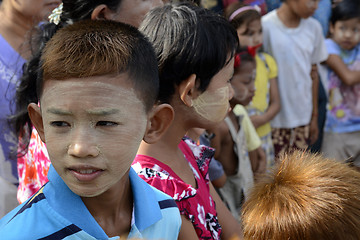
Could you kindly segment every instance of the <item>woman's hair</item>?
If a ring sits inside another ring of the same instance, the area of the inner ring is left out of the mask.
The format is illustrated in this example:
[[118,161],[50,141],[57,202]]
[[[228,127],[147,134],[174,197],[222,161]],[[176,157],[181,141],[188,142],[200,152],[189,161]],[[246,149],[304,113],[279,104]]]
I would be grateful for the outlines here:
[[261,14],[255,7],[249,6],[237,1],[229,5],[224,11],[224,15],[227,20],[230,21],[231,25],[236,29],[245,24],[247,26],[252,22],[256,20],[260,20],[261,18]]
[[282,240],[286,239],[319,240],[360,240],[360,173],[346,164],[323,158],[322,156],[300,151],[294,151],[294,153],[282,155],[274,169],[257,183],[251,191],[248,198],[244,204],[242,212],[242,218],[245,240]]
[[332,10],[330,21],[333,26],[338,21],[345,21],[351,19],[356,18],[360,19],[360,5],[358,0],[343,0],[335,6]]
[[182,4],[165,5],[164,7],[155,9],[149,12],[140,27],[140,29],[149,39],[153,44],[159,65],[160,89],[158,100],[168,104],[175,92],[175,88],[183,81],[187,79],[191,74],[195,74],[197,78],[198,89],[202,92],[206,90],[211,80],[228,62],[232,57],[238,45],[238,40],[236,32],[225,18],[209,10],[194,5],[189,3],[180,3]]
[[71,78],[83,78],[95,76],[116,76],[125,72],[128,76],[128,80],[132,85],[139,99],[143,100],[144,108],[147,112],[153,107],[158,93],[159,83],[157,63],[154,51],[151,44],[136,28],[124,23],[101,20],[83,20],[67,26],[59,30],[48,42],[43,50],[40,62],[40,69],[37,81],[37,94],[40,99],[43,85],[46,80],[65,80]]
[[41,54],[45,45],[58,30],[70,23],[85,19],[90,19],[92,12],[98,5],[103,4],[107,5],[108,8],[114,11],[117,10],[122,0],[101,0],[97,1],[89,0],[63,0],[63,9],[60,18],[59,24],[49,23],[45,23],[38,26],[35,30],[31,40],[32,58],[23,66],[23,75],[20,80],[16,93],[16,112],[10,119],[11,123],[14,125],[17,135],[22,137],[19,145],[21,149],[18,154],[22,154],[26,152],[32,129],[32,125],[27,110],[28,104],[34,102],[38,102],[39,99],[36,90],[36,82],[38,74]]

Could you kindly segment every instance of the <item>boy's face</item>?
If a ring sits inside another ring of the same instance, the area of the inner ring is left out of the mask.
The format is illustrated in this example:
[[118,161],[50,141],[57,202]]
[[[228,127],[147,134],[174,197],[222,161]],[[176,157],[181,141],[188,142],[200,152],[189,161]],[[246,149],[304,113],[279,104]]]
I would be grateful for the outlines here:
[[263,43],[263,38],[262,27],[260,19],[254,21],[249,24],[248,25],[244,24],[237,29],[238,36],[239,40],[241,46],[247,46],[251,47],[256,46]]
[[230,101],[234,104],[241,104],[245,106],[249,104],[254,96],[255,92],[255,87],[254,83],[256,70],[255,71],[255,66],[256,66],[254,62],[243,62],[239,68],[235,73],[231,82],[232,85],[234,90],[234,96],[232,100]]
[[43,93],[41,100],[41,111],[44,133],[41,139],[45,140],[51,161],[57,172],[72,191],[83,197],[92,197],[100,195],[117,184],[123,176],[126,176],[141,141],[145,133],[147,124],[147,116],[143,103],[136,95],[132,87],[128,82],[126,73],[114,77],[106,76],[89,77],[80,79],[54,80],[45,80]]
[[330,24],[330,33],[332,34],[332,38],[342,49],[349,50],[353,49],[360,41],[360,18],[354,18],[349,20],[341,21],[336,21],[334,25]]
[[318,4],[320,0],[286,0],[286,2],[289,6],[292,11],[299,17],[304,19],[308,18],[314,14],[318,6]]

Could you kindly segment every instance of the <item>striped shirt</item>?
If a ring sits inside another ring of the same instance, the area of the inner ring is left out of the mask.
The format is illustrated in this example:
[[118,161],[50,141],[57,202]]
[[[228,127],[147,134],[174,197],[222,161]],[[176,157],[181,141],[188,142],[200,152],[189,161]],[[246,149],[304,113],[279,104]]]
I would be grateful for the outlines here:
[[[50,182],[45,185],[26,202],[20,205],[0,220],[0,233],[1,239],[11,240],[26,239],[30,240],[35,239],[49,239],[53,240],[64,239],[69,240],[82,239],[86,240],[95,239],[121,239],[117,236],[109,238],[87,209],[80,197],[71,191],[60,177],[51,165],[48,176]],[[128,238],[163,239],[177,239],[181,224],[181,220],[179,211],[173,199],[161,192],[150,186],[137,176],[133,169],[130,168],[129,177],[133,194],[134,207],[131,228]]]

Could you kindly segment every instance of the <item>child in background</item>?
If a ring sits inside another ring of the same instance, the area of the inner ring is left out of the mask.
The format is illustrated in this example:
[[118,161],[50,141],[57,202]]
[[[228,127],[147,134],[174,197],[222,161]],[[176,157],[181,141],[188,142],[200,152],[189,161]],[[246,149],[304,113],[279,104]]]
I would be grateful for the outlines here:
[[[248,191],[253,185],[255,175],[265,172],[266,166],[266,159],[261,147],[261,142],[250,120],[244,107],[238,104],[247,104],[251,99],[254,93],[254,84],[256,64],[254,58],[246,50],[237,54],[235,58],[234,75],[231,83],[234,90],[234,96],[230,103],[233,110],[228,115],[223,122],[211,130],[215,135],[211,142],[211,146],[216,149],[215,156],[223,165],[227,178],[226,185],[218,190],[223,200],[231,211],[234,217],[240,220],[240,211],[244,198],[246,199]],[[263,153],[263,158],[257,158],[259,152]],[[255,155],[256,158],[250,158],[250,155]]]
[[245,240],[283,240],[287,239],[306,240],[327,240],[331,239],[342,240],[360,240],[360,173],[345,164],[324,158],[320,155],[315,155],[306,152],[295,151],[291,153],[282,155],[272,171],[256,183],[244,205],[242,215]]
[[272,141],[270,120],[271,121],[280,110],[280,100],[277,83],[277,66],[275,61],[269,54],[259,51],[263,41],[261,21],[261,15],[255,7],[247,6],[240,3],[236,3],[229,6],[225,11],[225,15],[238,32],[239,41],[241,46],[248,46],[252,51],[256,52],[255,58],[256,64],[255,94],[249,104],[246,104],[248,113],[255,128],[262,142],[262,146],[266,154],[267,163],[267,167],[271,167],[274,163],[274,149]]
[[43,186],[30,200],[16,208],[0,221],[0,236],[4,239],[103,239],[135,238],[156,239],[177,239],[181,223],[179,212],[174,201],[167,195],[151,187],[138,177],[131,166],[141,140],[147,133],[150,126],[149,121],[153,116],[153,110],[159,86],[156,58],[151,44],[137,29],[126,24],[103,20],[95,21],[88,20],[78,22],[60,29],[46,45],[42,52],[40,73],[37,88],[41,106],[37,102],[29,104],[29,115],[41,138],[46,144],[52,164],[48,173],[49,183]]
[[[3,0],[0,6],[0,101],[0,193],[0,218],[18,205],[16,198],[17,185],[19,183],[17,170],[16,153],[18,141],[14,127],[9,124],[8,118],[13,114],[16,109],[14,102],[15,94],[18,82],[22,74],[24,62],[28,59],[31,52],[28,42],[31,31],[39,22],[45,20],[55,6],[46,0],[28,1],[21,1]],[[59,0],[53,0],[51,3],[61,2]]]
[[284,0],[279,9],[273,11],[262,17],[263,34],[264,38],[263,44],[265,52],[269,53],[275,58],[278,68],[278,83],[281,107],[280,111],[271,122],[273,142],[275,151],[275,158],[281,151],[290,151],[293,149],[306,149],[308,145],[314,143],[318,136],[318,111],[317,107],[318,101],[318,83],[317,64],[326,60],[328,55],[326,49],[320,23],[316,19],[310,18],[313,14],[317,7],[318,2],[313,0]]
[[334,158],[339,161],[347,160],[353,162],[356,167],[360,168],[360,147],[358,143],[360,138],[360,6],[357,0],[345,0],[337,4],[333,11],[330,24],[331,38],[326,39],[326,45],[330,55],[326,63],[328,67],[328,83],[329,99],[327,117],[322,148],[324,155],[330,158]]
[[[141,144],[133,165],[138,175],[151,185],[173,197],[177,204],[182,215],[182,225],[179,239],[229,239],[242,236],[241,227],[234,218],[223,203],[209,180],[208,173],[208,166],[214,151],[203,145],[199,146],[188,138],[184,137],[187,131],[194,128],[201,128],[206,129],[217,124],[223,120],[230,108],[229,101],[233,94],[230,83],[233,73],[233,56],[238,45],[236,33],[229,23],[222,17],[209,10],[188,3],[167,5],[149,12],[142,24],[140,29],[152,42],[158,57],[160,77],[160,92],[157,100],[162,103],[157,118],[152,122],[148,135]],[[160,138],[150,137],[159,132],[165,132]]]

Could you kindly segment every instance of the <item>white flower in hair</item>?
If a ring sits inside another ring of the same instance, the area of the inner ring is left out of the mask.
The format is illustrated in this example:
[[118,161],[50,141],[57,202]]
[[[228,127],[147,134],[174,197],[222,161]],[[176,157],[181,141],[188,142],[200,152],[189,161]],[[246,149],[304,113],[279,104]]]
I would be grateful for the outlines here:
[[49,16],[48,18],[50,23],[55,23],[53,24],[58,25],[60,21],[60,17],[62,13],[63,7],[63,3],[62,3],[56,8],[55,8]]

